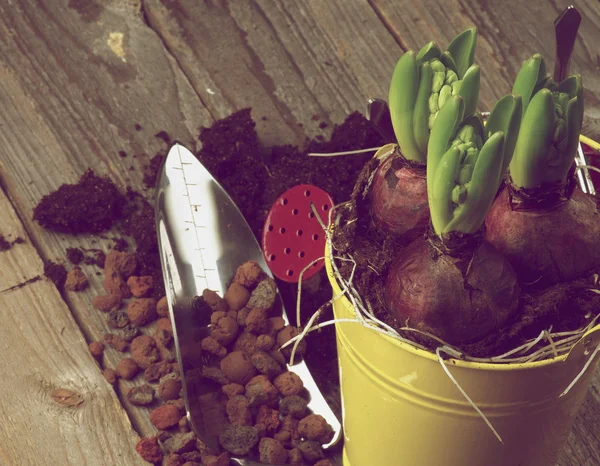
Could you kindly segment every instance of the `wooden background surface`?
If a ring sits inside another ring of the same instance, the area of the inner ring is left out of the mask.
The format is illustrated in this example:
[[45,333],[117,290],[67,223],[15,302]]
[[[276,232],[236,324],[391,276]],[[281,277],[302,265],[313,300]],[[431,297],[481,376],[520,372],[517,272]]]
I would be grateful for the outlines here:
[[[59,293],[48,280],[27,281],[43,274],[42,260],[66,261],[65,249],[74,246],[107,248],[108,244],[92,244],[90,238],[47,233],[32,221],[32,209],[42,196],[64,184],[75,182],[88,167],[109,176],[120,186],[142,190],[142,168],[163,145],[153,134],[163,129],[181,142],[193,144],[200,127],[251,105],[261,140],[268,144],[300,144],[306,137],[325,133],[310,118],[317,113],[328,123],[340,123],[352,110],[364,111],[368,97],[385,97],[393,66],[404,49],[420,47],[431,38],[444,45],[460,30],[475,24],[480,32],[476,59],[483,69],[481,103],[487,108],[507,91],[523,59],[539,51],[551,62],[554,51],[553,19],[569,3],[561,0],[502,1],[432,0],[222,0],[3,0],[0,9],[0,234],[17,234],[27,241],[0,255],[0,465],[108,465],[113,466],[145,464],[134,451],[138,437],[154,433],[146,410],[129,406],[123,396],[124,384],[113,391],[103,378],[85,343],[102,338],[107,329],[101,314],[91,309],[91,298],[103,292],[99,278],[90,274],[91,288],[83,293]],[[584,16],[570,69],[584,75],[586,106],[585,134],[600,138],[600,89],[598,44],[600,40],[600,4],[595,0],[583,0],[577,4]],[[600,376],[598,372],[561,458],[560,466],[600,466]],[[114,350],[106,350],[107,365],[114,368],[120,357]],[[66,402],[56,395],[59,388],[73,393]],[[137,157],[120,158],[120,149]]]

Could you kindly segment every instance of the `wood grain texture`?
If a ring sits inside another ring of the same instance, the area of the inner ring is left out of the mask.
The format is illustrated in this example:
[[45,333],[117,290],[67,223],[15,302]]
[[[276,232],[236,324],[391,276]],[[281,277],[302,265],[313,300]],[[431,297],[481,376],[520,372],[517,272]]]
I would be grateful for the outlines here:
[[[42,196],[56,189],[63,183],[73,183],[90,167],[99,175],[107,175],[123,189],[128,185],[143,192],[143,166],[165,143],[153,136],[162,129],[192,147],[200,126],[210,125],[211,120],[186,78],[154,32],[146,26],[137,2],[103,2],[104,7],[87,2],[69,2],[79,9],[70,8],[66,2],[36,2],[21,1],[13,7],[0,6],[0,102],[3,110],[0,120],[0,177],[42,259],[67,263],[65,251],[69,247],[109,249],[110,241],[88,236],[75,236],[49,233],[32,221],[32,210]],[[100,340],[110,331],[105,322],[106,316],[90,305],[92,298],[105,292],[96,266],[82,266],[90,281],[90,289],[80,293],[65,293],[64,297],[88,342]],[[135,428],[143,435],[150,435],[157,431],[148,421],[148,409],[131,407],[123,396],[128,387],[142,382],[121,382],[118,389]],[[123,355],[109,347],[105,354],[105,367],[115,367]],[[126,159],[119,156],[119,149],[128,152]],[[134,126],[137,122],[144,128],[138,132]]]
[[[368,4],[362,1],[314,1],[274,2],[270,0],[245,1],[143,0],[143,8],[148,22],[162,37],[166,46],[186,73],[195,89],[213,116],[221,117],[246,106],[252,106],[261,140],[267,144],[301,143],[306,135],[313,137],[324,132],[318,128],[321,121],[339,123],[353,110],[365,111],[368,97],[385,97],[393,67],[401,51]],[[322,118],[318,121],[311,119],[315,114]]]
[[[562,10],[573,2],[565,0],[549,0],[491,2],[480,0],[452,0],[441,2],[437,0],[426,0],[420,3],[408,0],[368,0],[397,41],[406,48],[418,49],[431,40],[435,40],[443,49],[458,32],[475,25],[478,29],[478,43],[475,60],[482,68],[480,105],[482,110],[489,110],[500,97],[510,92],[515,76],[524,60],[539,51],[544,57],[551,73],[554,68],[555,38],[553,22]],[[570,73],[582,73],[585,92],[585,117],[584,134],[594,138],[600,137],[600,78],[598,71],[600,60],[596,46],[600,40],[600,8],[596,0],[583,0],[575,3],[583,17],[570,65]]]
[[105,380],[89,351],[79,328],[54,285],[45,279],[7,290],[6,285],[14,286],[43,273],[43,265],[4,193],[0,189],[0,208],[3,232],[9,229],[26,240],[25,244],[16,245],[11,249],[0,253],[0,307],[2,314],[2,324],[0,328],[0,352],[2,359],[3,376],[0,380],[0,411],[2,418],[0,425],[0,462],[3,466],[22,465],[34,466],[39,465],[145,465],[134,449],[138,438],[112,387]]
[[[259,136],[266,144],[295,143],[330,131],[319,129],[319,122],[338,123],[353,110],[364,110],[368,97],[386,97],[392,70],[403,49],[420,46],[433,37],[444,45],[461,29],[475,23],[480,33],[478,60],[484,69],[482,95],[484,107],[508,91],[520,63],[534,51],[543,51],[552,63],[553,45],[552,21],[565,1],[504,2],[427,1],[421,4],[400,0],[303,0],[279,2],[268,0],[52,0],[19,0],[0,8],[0,179],[41,259],[65,261],[66,247],[100,248],[106,251],[111,241],[47,233],[31,220],[31,211],[41,197],[66,182],[75,182],[88,167],[109,176],[120,186],[142,190],[142,167],[164,144],[153,135],[160,130],[193,147],[200,127],[243,107],[252,106]],[[91,299],[104,290],[94,267],[85,266],[91,286],[85,293],[65,293],[62,302],[56,290],[45,280],[0,295],[15,314],[28,314],[23,322],[13,318],[0,332],[0,338],[24,332],[30,339],[19,345],[34,354],[33,361],[49,358],[42,368],[55,371],[49,383],[36,372],[38,387],[66,388],[83,397],[84,403],[68,413],[78,412],[99,399],[88,394],[100,371],[81,382],[81,373],[67,364],[89,364],[90,355],[74,323],[58,325],[66,303],[86,341],[100,340],[107,331],[105,316],[91,307]],[[96,436],[111,442],[118,435],[114,456],[99,464],[103,456],[93,449],[82,461],[82,448],[70,423],[43,426],[60,433],[49,437],[60,453],[45,464],[87,464],[128,465],[138,462],[131,442],[136,433],[123,434],[100,422],[105,418],[91,408]],[[593,49],[599,38],[600,13],[592,0],[579,5],[586,18],[570,69],[583,73],[586,93],[586,133],[600,137],[597,69],[599,61]],[[561,466],[598,465],[598,420],[600,416],[600,375],[597,376],[567,445]],[[39,275],[40,268],[22,268],[35,252],[30,245],[16,245],[7,256],[0,253],[0,292]],[[42,322],[80,337],[78,343],[47,356],[31,336]],[[124,382],[117,388],[126,409],[120,411],[103,396],[99,398],[126,424],[125,410],[138,433],[146,436],[155,432],[148,420],[148,410],[128,406],[123,393],[138,382]],[[22,438],[8,449],[0,441],[0,464],[31,464]],[[105,356],[106,365],[113,368],[123,355],[109,348]],[[15,219],[0,225],[1,234],[13,233]],[[29,360],[14,358],[18,374],[24,373]],[[0,216],[15,215],[7,203],[0,203]],[[126,150],[127,158],[119,157],[118,150]],[[35,427],[22,417],[25,428]],[[336,466],[342,465],[338,454],[334,459]],[[144,128],[136,132],[136,122]]]

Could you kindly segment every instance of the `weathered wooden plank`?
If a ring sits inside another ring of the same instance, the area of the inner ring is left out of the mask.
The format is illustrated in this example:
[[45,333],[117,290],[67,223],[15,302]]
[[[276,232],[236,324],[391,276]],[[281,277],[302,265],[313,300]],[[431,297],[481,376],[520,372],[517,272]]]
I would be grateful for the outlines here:
[[[567,0],[537,0],[525,2],[514,1],[498,2],[477,2],[462,0],[413,2],[408,0],[368,0],[372,5],[397,41],[408,48],[418,49],[431,40],[435,40],[441,47],[445,47],[455,34],[468,27],[474,26],[478,28],[478,47],[475,60],[482,68],[481,99],[481,110],[490,109],[498,98],[510,92],[515,77],[523,61],[536,52],[543,53],[551,73],[554,69],[555,39],[553,22],[563,8],[573,3]],[[595,0],[583,0],[575,4],[582,14],[583,19],[571,61],[570,72],[582,73],[585,90],[586,116],[584,132],[593,137],[600,137],[600,77],[598,73],[598,57],[596,45],[600,39],[600,10]]]
[[[42,196],[58,188],[61,184],[76,182],[83,172],[91,167],[99,174],[108,174],[122,189],[128,185],[142,191],[142,166],[165,144],[153,135],[163,129],[182,142],[192,145],[200,127],[211,123],[210,116],[183,74],[154,32],[146,26],[137,2],[59,2],[36,2],[23,0],[14,5],[0,7],[0,104],[3,110],[0,119],[0,177],[43,260],[55,260],[66,263],[66,247],[98,248],[106,250],[110,242],[85,236],[73,236],[47,233],[32,221],[32,209]],[[90,280],[90,289],[80,293],[65,293],[64,297],[88,341],[101,340],[108,331],[104,316],[90,305],[92,298],[104,292],[95,266],[83,266]],[[122,396],[134,426],[144,436],[156,431],[149,422],[147,409],[132,408]],[[105,353],[105,366],[114,367],[123,355],[110,348]],[[118,390],[123,395],[127,387],[141,382],[121,382]],[[9,284],[31,276],[16,273]],[[128,152],[127,158],[119,157],[119,149]],[[20,264],[24,258],[14,256],[15,265]],[[33,294],[29,300],[44,300]],[[144,127],[140,132],[135,129],[136,123]],[[0,276],[4,282],[5,271],[3,266]]]
[[[321,122],[340,122],[352,111],[365,109],[369,97],[387,96],[388,82],[400,49],[368,4],[364,1],[334,2],[313,1],[275,2],[269,0],[231,1],[214,0],[199,2],[191,0],[178,1],[144,0],[143,7],[148,22],[160,35],[213,115],[221,117],[236,109],[251,105],[261,139],[267,143],[294,143],[292,136],[302,139],[305,134],[312,136],[323,133],[318,127]],[[311,119],[314,114],[322,116],[318,122]],[[303,131],[299,131],[297,124],[303,124]]]
[[[138,438],[114,391],[101,374],[71,313],[52,283],[43,279],[21,286],[14,286],[43,273],[43,265],[4,193],[0,189],[0,211],[2,215],[2,232],[9,230],[25,239],[27,243],[16,245],[8,251],[0,252],[0,308],[3,322],[0,328],[0,349],[3,375],[0,379],[0,411],[2,418],[0,425],[0,465],[46,465],[50,464],[79,465],[145,465],[134,449]],[[7,285],[14,287],[6,290]]]

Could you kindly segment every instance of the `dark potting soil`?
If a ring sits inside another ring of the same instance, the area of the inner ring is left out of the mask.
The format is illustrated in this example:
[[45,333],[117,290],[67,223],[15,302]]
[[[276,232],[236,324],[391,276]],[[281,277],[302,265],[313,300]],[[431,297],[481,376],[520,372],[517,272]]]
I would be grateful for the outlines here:
[[61,264],[56,263],[52,261],[47,261],[44,265],[44,275],[52,281],[58,289],[62,291],[66,280],[67,275],[67,271],[65,267]]
[[109,230],[117,220],[121,218],[126,199],[119,191],[112,181],[107,178],[96,176],[92,170],[87,170],[77,184],[64,184],[58,190],[43,197],[34,209],[33,219],[46,229],[57,232],[74,234],[97,233]]
[[[589,277],[579,279],[571,282],[559,284],[540,290],[526,290],[522,292],[519,312],[515,318],[499,331],[477,342],[462,345],[460,349],[470,356],[483,358],[497,356],[523,344],[529,339],[535,338],[543,331],[552,327],[552,332],[572,331],[581,328],[589,320],[589,316],[598,314],[600,307],[600,295],[588,290],[595,286],[591,272]],[[383,300],[384,282],[389,267],[400,249],[407,245],[380,234],[371,224],[368,200],[363,194],[367,192],[368,182],[372,173],[377,167],[377,161],[371,160],[360,174],[348,206],[341,214],[341,227],[336,229],[333,240],[336,253],[342,255],[351,251],[356,262],[353,284],[361,296],[370,301],[376,316],[389,325],[397,329],[403,326],[387,313]],[[432,349],[438,346],[436,342],[426,337],[416,337],[414,333],[400,332],[403,337],[427,346]],[[352,264],[346,262],[339,264],[341,275],[348,279],[352,270]]]
[[98,249],[87,249],[84,251],[89,254],[84,257],[84,263],[88,265],[94,265],[100,268],[104,267],[105,258],[105,254],[102,250]]
[[81,263],[84,258],[84,254],[82,250],[78,248],[67,248],[66,251],[67,258],[72,264],[77,265]]
[[2,251],[6,251],[10,249],[16,244],[21,244],[25,242],[22,238],[18,237],[17,237],[13,240],[11,240],[7,239],[4,235],[0,234],[0,252]]

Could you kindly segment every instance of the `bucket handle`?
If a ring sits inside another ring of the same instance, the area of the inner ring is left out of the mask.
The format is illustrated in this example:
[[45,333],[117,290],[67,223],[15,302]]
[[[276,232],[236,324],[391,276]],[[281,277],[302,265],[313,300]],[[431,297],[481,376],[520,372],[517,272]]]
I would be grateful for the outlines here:
[[561,394],[560,397],[565,396],[585,373],[593,362],[596,357],[600,352],[600,325],[597,325],[586,332],[578,342],[573,347],[568,354],[566,360],[575,360],[587,358],[587,360],[582,369],[575,378]]

